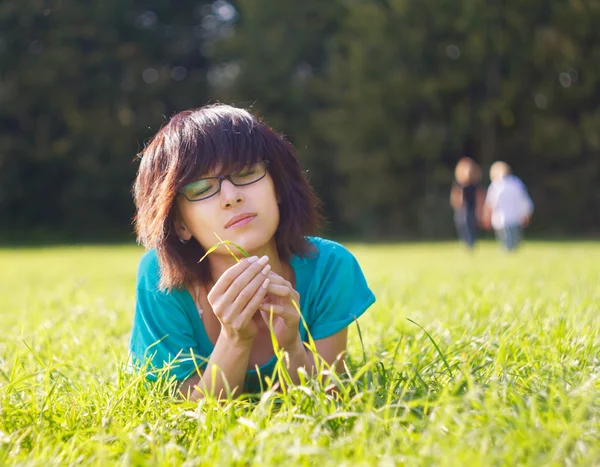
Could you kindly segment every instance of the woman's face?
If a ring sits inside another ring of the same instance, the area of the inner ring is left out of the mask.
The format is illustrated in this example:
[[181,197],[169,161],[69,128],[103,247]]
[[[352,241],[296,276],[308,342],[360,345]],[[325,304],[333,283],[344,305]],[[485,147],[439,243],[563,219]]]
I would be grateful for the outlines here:
[[265,177],[252,184],[238,187],[226,179],[221,182],[221,189],[215,196],[197,201],[190,201],[180,194],[176,200],[179,215],[176,227],[177,233],[182,240],[187,240],[193,236],[206,250],[219,241],[215,233],[223,240],[228,240],[242,247],[249,252],[255,251],[265,246],[273,239],[279,223],[279,209],[273,181],[267,170]]

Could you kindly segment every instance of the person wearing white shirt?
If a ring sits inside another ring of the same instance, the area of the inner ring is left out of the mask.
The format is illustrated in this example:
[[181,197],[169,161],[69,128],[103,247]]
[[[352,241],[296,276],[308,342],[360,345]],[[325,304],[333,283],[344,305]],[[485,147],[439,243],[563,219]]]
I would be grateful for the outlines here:
[[498,161],[492,165],[490,171],[490,178],[492,182],[488,189],[485,204],[485,209],[487,222],[494,230],[497,238],[506,250],[510,251],[517,248],[522,238],[522,229],[528,225],[534,206],[532,201],[523,182],[517,177],[511,174],[511,170],[507,163]]

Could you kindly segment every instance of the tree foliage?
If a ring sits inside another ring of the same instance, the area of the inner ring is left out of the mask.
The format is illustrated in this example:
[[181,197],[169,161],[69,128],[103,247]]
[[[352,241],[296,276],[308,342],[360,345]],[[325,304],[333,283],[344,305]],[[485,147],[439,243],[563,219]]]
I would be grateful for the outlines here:
[[167,3],[107,0],[89,3],[12,0],[0,4],[0,215],[4,230],[50,230],[84,236],[128,230],[133,210],[129,188],[136,169],[134,158],[145,142],[173,112],[219,100],[253,108],[296,144],[314,186],[324,200],[330,230],[367,237],[443,237],[453,232],[448,197],[455,162],[464,155],[475,158],[486,170],[494,160],[506,160],[529,187],[537,208],[532,229],[550,234],[580,234],[597,232],[600,225],[600,64],[600,3],[590,0],[564,2],[481,0],[339,0],[323,1],[259,0]]

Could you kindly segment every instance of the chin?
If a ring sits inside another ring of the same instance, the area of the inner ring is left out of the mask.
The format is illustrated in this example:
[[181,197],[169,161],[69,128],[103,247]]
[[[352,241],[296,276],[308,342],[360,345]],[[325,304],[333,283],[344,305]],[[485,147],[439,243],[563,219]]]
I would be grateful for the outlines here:
[[[258,231],[248,231],[235,236],[235,238],[227,238],[228,239],[240,246],[250,254],[255,251],[259,251],[265,247],[274,237],[274,232],[272,236],[270,234]],[[226,238],[222,237],[225,241]]]

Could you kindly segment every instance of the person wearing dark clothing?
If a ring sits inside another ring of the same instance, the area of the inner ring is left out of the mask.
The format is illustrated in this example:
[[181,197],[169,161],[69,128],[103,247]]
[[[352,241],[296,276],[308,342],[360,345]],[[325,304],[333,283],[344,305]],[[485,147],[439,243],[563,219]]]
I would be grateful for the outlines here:
[[480,174],[481,172],[479,167],[471,158],[463,158],[458,163],[455,170],[455,180],[451,189],[450,202],[454,210],[454,220],[458,235],[461,241],[466,244],[469,249],[473,248],[476,242],[478,225],[485,196],[483,189],[479,186]]

